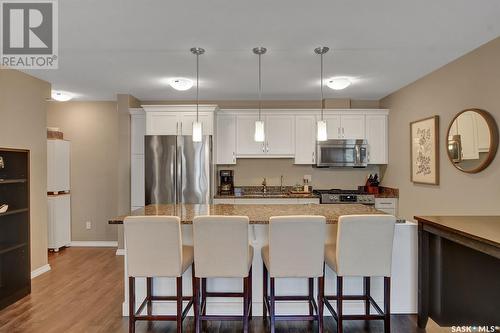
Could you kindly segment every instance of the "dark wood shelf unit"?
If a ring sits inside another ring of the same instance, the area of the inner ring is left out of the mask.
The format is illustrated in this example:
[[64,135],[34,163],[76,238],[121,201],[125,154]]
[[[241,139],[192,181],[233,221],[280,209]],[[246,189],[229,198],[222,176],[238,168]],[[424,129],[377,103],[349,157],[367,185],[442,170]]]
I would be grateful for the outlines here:
[[7,149],[0,148],[0,157],[2,157],[4,166],[0,170],[0,204],[7,204],[10,208],[4,213],[0,213],[0,310],[6,307],[29,294],[31,290],[30,243],[30,201],[29,196],[30,186],[29,173],[30,165],[29,150]]

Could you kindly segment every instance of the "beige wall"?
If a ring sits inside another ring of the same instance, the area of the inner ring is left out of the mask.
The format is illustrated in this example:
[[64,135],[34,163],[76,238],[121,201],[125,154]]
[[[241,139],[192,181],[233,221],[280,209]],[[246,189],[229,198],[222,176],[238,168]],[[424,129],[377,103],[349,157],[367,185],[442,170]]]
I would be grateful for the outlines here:
[[36,269],[47,264],[47,226],[46,147],[46,113],[47,105],[46,98],[50,97],[51,87],[49,83],[35,78],[21,72],[13,70],[0,69],[0,147],[5,147],[25,149],[29,149],[31,161],[30,169],[31,181],[30,191],[31,217],[31,270]]
[[[400,214],[407,218],[423,214],[478,214],[482,215],[493,214],[500,215],[500,157],[498,156],[486,170],[477,174],[466,174],[454,168],[448,160],[445,148],[446,129],[455,114],[464,109],[472,107],[484,109],[490,112],[496,120],[500,122],[500,37],[385,98],[381,102],[382,107],[390,108],[389,125],[389,163],[383,180],[383,184],[400,188]],[[409,139],[409,122],[433,115],[440,115],[440,143],[441,178],[439,186],[425,185],[417,185],[410,182]]]
[[268,186],[280,186],[280,176],[284,175],[284,185],[303,184],[303,176],[307,174],[312,175],[312,184],[314,188],[321,189],[339,188],[346,189],[356,189],[358,185],[364,185],[366,179],[370,173],[378,173],[380,169],[376,166],[372,166],[363,169],[343,168],[316,168],[306,165],[293,165],[293,159],[238,159],[236,165],[224,166],[218,166],[218,170],[234,170],[235,186],[250,185],[261,185],[264,176],[266,177]]
[[[108,225],[108,219],[118,214],[118,202],[119,176],[117,171],[119,163],[119,118],[116,102],[50,102],[47,114],[47,124],[51,127],[59,127],[64,133],[64,138],[71,141],[71,182],[72,204],[72,240],[83,241],[116,240],[116,227]],[[92,222],[92,228],[88,231],[85,225],[87,220]]]

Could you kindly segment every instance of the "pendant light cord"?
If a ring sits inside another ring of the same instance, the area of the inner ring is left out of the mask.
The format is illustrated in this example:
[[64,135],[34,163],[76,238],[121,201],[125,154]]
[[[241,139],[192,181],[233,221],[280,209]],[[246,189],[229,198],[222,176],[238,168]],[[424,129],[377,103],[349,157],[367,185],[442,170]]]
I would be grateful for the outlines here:
[[258,54],[258,68],[259,66],[258,73],[258,79],[259,97],[259,121],[261,121],[261,111],[262,105],[261,94],[262,90],[261,75],[261,54]]
[[321,119],[322,121],[324,120],[323,113],[324,115],[323,104],[324,104],[323,101],[324,97],[323,92],[323,54],[324,53],[320,54],[320,68],[321,74],[320,72],[321,86]]
[[199,54],[196,54],[196,95],[196,122],[199,122]]

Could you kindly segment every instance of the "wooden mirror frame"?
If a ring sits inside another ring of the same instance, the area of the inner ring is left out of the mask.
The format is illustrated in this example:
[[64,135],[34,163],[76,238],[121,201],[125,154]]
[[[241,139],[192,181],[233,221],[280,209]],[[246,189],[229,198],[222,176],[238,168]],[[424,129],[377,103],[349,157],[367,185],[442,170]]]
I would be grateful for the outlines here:
[[[472,174],[477,173],[483,170],[489,166],[494,159],[496,155],[498,149],[499,139],[499,133],[497,124],[495,120],[490,113],[482,109],[470,108],[462,111],[455,115],[448,127],[446,134],[446,140],[445,140],[447,156],[454,167],[463,172]],[[479,165],[476,168],[468,170],[462,168],[453,162],[453,158],[448,148],[449,134],[452,126],[456,119],[462,114],[470,111],[475,112],[481,115],[486,122],[488,126],[490,135],[490,149],[487,158]]]

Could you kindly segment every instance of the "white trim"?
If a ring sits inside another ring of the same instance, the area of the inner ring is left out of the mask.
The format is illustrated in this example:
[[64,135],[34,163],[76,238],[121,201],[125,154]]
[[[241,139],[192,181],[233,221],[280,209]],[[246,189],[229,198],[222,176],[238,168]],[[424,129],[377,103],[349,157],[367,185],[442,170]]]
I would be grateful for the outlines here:
[[129,108],[129,114],[132,115],[138,115],[143,116],[145,115],[145,111],[141,108]]
[[51,266],[48,264],[46,264],[32,271],[31,272],[31,279],[35,279],[34,278],[39,276],[51,270]]
[[72,241],[69,246],[74,247],[116,247],[118,246],[118,242],[116,241]]
[[124,256],[125,254],[125,249],[117,249],[116,252],[116,256]]
[[[365,115],[370,115],[374,114],[383,115],[389,115],[389,109],[324,109],[324,115],[343,115],[347,114],[350,115],[354,114]],[[281,108],[279,109],[262,109],[261,111],[263,115],[298,115],[296,116],[305,115],[320,115],[320,108],[313,109],[309,108],[305,109],[291,109]],[[218,111],[218,115],[253,115],[258,112],[258,109],[233,109],[228,108],[226,109],[221,109]]]
[[[184,105],[141,105],[145,112],[155,112],[159,111],[168,112],[179,112],[192,111],[196,111],[196,104],[188,104]],[[220,108],[214,104],[201,104],[198,108],[200,112],[215,112]]]

